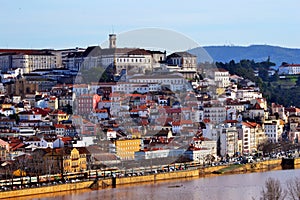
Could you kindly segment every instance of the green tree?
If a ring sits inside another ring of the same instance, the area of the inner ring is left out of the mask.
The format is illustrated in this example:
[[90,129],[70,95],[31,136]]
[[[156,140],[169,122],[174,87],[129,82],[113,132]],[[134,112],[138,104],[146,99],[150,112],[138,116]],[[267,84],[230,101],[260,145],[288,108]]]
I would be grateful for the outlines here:
[[300,77],[299,75],[296,82],[296,86],[300,86]]

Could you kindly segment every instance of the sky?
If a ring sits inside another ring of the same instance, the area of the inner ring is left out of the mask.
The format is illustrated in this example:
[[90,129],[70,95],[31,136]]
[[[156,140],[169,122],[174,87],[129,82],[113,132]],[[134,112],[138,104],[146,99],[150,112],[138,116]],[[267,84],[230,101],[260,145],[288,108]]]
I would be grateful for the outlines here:
[[0,0],[0,48],[52,48],[56,49],[65,48],[84,47],[103,44],[109,33],[121,34],[133,30],[147,28],[156,28],[170,30],[184,35],[202,46],[215,45],[224,45],[247,46],[253,44],[263,44],[294,48],[300,48],[300,17],[299,13],[300,1],[296,0],[184,0],[154,0],[150,1],[140,0],[84,0],[16,0],[10,1]]

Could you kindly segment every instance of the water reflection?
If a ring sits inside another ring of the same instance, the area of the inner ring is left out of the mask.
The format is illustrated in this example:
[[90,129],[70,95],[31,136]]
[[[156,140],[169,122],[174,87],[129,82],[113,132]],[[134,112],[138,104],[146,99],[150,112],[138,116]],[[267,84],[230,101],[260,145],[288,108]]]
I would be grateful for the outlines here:
[[126,200],[130,199],[151,200],[163,199],[170,200],[183,200],[187,199],[191,200],[195,199],[208,200],[213,200],[224,199],[229,200],[252,199],[252,197],[258,199],[261,190],[264,185],[266,179],[270,177],[279,179],[284,187],[286,181],[295,177],[300,177],[300,169],[296,169],[294,170],[283,170],[266,172],[243,174],[238,174],[222,176],[216,176],[201,178],[196,178],[184,179],[169,181],[160,181],[153,184],[148,183],[144,183],[136,185],[131,185],[119,186],[116,188],[110,188],[102,190],[82,190],[65,192],[50,194],[31,196],[33,197],[27,197],[13,198],[19,200],[53,200],[51,199],[60,200],[93,200],[97,199],[102,200],[115,199]]

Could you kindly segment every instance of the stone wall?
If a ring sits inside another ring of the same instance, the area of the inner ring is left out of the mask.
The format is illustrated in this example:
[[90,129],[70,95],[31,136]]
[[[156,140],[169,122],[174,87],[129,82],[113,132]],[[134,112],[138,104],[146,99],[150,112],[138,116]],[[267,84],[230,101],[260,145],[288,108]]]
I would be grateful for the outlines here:
[[45,186],[37,188],[30,188],[26,189],[9,191],[1,192],[0,195],[0,199],[5,198],[15,197],[22,196],[27,196],[39,194],[50,193],[66,191],[72,190],[83,189],[88,188],[92,183],[92,181],[87,181],[85,182],[71,183],[67,184],[63,184],[51,186]]

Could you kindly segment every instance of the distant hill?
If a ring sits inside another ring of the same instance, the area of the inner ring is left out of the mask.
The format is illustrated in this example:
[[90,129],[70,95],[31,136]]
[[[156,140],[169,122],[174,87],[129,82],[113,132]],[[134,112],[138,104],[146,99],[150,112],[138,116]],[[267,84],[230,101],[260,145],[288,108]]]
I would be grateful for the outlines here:
[[276,66],[280,66],[282,62],[293,63],[300,63],[300,49],[285,48],[276,46],[262,45],[252,45],[247,47],[237,46],[210,46],[200,47],[189,50],[189,52],[193,54],[198,56],[198,62],[203,62],[203,57],[204,61],[211,61],[211,60],[204,58],[203,53],[203,49],[207,51],[211,58],[216,62],[228,62],[234,60],[238,62],[243,59],[253,60],[257,62],[264,61],[270,57],[270,61],[276,63]]

